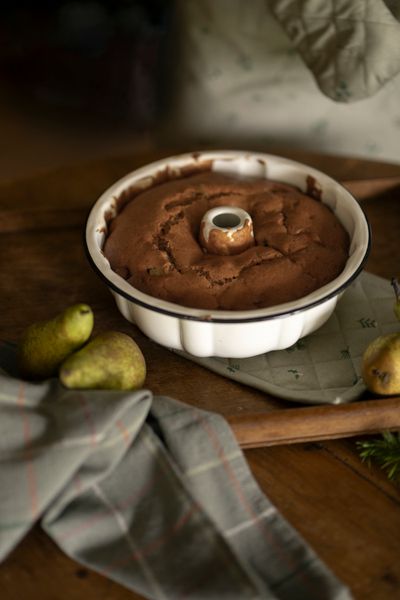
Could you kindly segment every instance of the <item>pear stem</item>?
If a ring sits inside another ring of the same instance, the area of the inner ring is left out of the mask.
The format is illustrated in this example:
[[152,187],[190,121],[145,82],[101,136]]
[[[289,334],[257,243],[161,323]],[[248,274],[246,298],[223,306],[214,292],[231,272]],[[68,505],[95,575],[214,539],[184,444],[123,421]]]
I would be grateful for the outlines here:
[[391,280],[391,284],[393,287],[397,302],[398,301],[400,301],[400,285],[398,279],[393,277]]

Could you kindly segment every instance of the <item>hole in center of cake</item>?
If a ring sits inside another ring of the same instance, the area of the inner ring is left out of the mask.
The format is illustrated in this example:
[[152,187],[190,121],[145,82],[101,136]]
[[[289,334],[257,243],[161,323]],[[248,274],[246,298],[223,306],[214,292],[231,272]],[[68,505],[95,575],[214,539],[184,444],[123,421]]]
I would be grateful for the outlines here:
[[222,213],[217,215],[212,219],[212,223],[217,227],[225,229],[230,229],[236,227],[240,224],[240,218],[238,215],[231,213]]

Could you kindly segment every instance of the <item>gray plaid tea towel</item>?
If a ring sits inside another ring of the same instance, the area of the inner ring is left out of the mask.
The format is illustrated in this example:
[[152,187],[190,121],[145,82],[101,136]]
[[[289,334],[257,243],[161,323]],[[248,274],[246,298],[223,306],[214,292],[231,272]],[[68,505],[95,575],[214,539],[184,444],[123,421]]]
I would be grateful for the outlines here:
[[288,349],[271,352],[244,359],[216,358],[202,358],[194,357],[182,352],[178,353],[224,376],[284,399],[309,404],[331,403],[336,404],[352,401],[360,397],[366,390],[361,374],[362,354],[369,343],[380,335],[399,331],[399,323],[394,314],[394,293],[389,281],[364,271],[341,297],[332,316],[323,326]]
[[259,489],[229,428],[221,416],[196,409],[166,397],[157,397],[145,390],[133,393],[96,391],[67,391],[55,379],[36,384],[27,383],[9,374],[13,369],[13,348],[4,344],[0,349],[1,369],[0,374],[0,557],[3,561],[37,520],[66,555],[148,598],[160,600],[196,599],[297,599],[344,600],[350,598],[349,593]]

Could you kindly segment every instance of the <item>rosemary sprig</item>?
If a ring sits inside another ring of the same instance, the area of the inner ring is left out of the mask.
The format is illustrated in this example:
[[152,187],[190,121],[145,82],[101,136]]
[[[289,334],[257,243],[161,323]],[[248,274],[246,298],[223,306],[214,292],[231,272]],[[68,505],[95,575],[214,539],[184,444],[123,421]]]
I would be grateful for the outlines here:
[[382,439],[369,440],[356,442],[362,461],[366,461],[370,464],[373,460],[385,471],[389,479],[400,484],[400,433],[382,432]]

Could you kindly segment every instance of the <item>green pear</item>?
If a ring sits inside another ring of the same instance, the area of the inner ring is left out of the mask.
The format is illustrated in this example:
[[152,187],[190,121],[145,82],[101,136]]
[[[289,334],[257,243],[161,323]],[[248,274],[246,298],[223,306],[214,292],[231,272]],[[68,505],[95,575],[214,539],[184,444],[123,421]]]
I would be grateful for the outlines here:
[[369,344],[363,356],[362,365],[362,375],[368,389],[373,392],[380,395],[393,395],[400,394],[400,332],[378,337]]
[[395,295],[395,297],[394,312],[398,320],[400,321],[400,287],[399,282],[397,278],[392,278],[391,283],[394,289]]
[[132,390],[140,388],[144,383],[146,375],[146,364],[141,350],[131,337],[123,333],[114,331],[108,331],[97,336],[84,347],[67,358],[61,366],[59,373],[60,380],[67,388],[86,389],[105,389]]
[[42,379],[56,375],[60,365],[67,356],[79,348],[87,341],[91,334],[93,326],[93,312],[87,304],[76,304],[68,308],[51,320],[35,323],[28,327],[21,339],[18,350],[18,360],[21,374],[27,378]]

